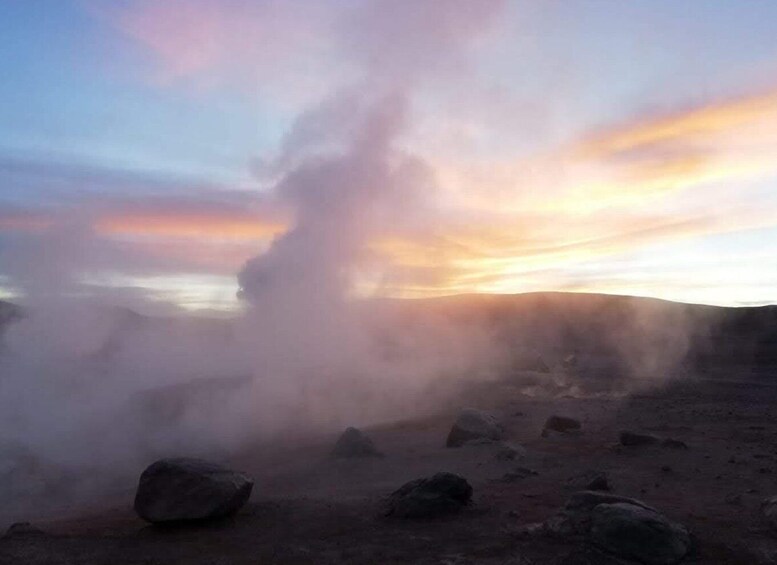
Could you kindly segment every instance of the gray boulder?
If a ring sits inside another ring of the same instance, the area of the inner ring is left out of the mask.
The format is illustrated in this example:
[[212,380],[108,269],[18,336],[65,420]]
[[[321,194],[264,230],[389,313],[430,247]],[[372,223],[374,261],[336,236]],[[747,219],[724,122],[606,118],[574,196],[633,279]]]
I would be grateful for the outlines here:
[[446,447],[459,447],[472,440],[486,440],[497,441],[502,439],[504,434],[503,429],[496,419],[492,416],[484,412],[469,408],[464,408],[461,412],[449,433],[446,443]]
[[335,445],[332,453],[333,457],[342,458],[371,457],[378,457],[383,456],[377,449],[371,439],[363,432],[356,428],[348,427],[340,436]]
[[582,491],[572,495],[560,511],[542,523],[525,526],[523,533],[530,536],[545,535],[567,538],[576,538],[586,542],[621,559],[635,560],[646,565],[671,565],[680,562],[691,550],[691,539],[686,527],[670,521],[656,510],[638,500],[602,492]]
[[203,460],[187,458],[160,459],[148,467],[141,475],[134,503],[135,512],[144,520],[155,523],[212,519],[224,517],[235,513],[243,506],[250,496],[254,481],[246,475]]
[[472,488],[463,477],[448,472],[441,472],[429,477],[415,480],[407,483],[391,495],[388,501],[388,508],[387,515],[402,518],[428,518],[451,513],[458,511],[471,502]]
[[591,522],[590,539],[593,544],[620,557],[636,560],[647,565],[670,565],[678,563],[687,555],[691,547],[690,535],[684,526],[670,522],[667,518],[653,510],[645,507],[622,502],[610,504],[599,504],[593,509]]
[[601,504],[627,503],[654,511],[654,509],[635,499],[598,491],[580,491],[571,495],[561,510],[541,524],[531,526],[535,532],[561,536],[587,536],[590,530],[593,510]]

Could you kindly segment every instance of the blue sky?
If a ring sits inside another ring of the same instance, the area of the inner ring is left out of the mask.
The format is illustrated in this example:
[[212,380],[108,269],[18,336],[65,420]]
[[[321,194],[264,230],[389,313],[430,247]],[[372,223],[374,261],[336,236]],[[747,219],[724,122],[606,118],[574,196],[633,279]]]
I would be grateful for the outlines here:
[[[769,2],[647,0],[643,1],[485,2],[479,7],[429,0],[392,9],[391,2],[169,1],[32,0],[0,4],[0,257],[0,294],[25,301],[35,293],[95,294],[108,299],[189,308],[235,309],[236,275],[245,261],[266,251],[275,237],[294,226],[297,209],[278,190],[278,179],[289,173],[280,160],[299,120],[347,89],[366,97],[383,88],[405,92],[413,107],[397,144],[424,163],[435,179],[434,197],[414,225],[387,226],[366,235],[362,245],[373,254],[368,279],[383,282],[361,291],[400,296],[562,289],[642,294],[680,300],[734,305],[777,302],[777,111],[777,4]],[[428,16],[450,26],[451,38],[426,22]],[[366,265],[348,265],[362,274]]]

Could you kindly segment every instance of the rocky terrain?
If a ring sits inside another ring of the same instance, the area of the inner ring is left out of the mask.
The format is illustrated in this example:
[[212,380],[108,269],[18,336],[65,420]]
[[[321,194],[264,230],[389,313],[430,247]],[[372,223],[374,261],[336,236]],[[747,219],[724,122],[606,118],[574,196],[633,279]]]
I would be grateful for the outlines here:
[[[129,470],[95,501],[73,496],[54,509],[36,503],[61,487],[46,483],[2,511],[8,533],[0,541],[0,563],[42,564],[428,563],[556,564],[561,565],[651,563],[777,564],[777,411],[777,308],[727,309],[682,305],[633,298],[547,294],[473,300],[443,299],[424,303],[424,308],[441,309],[452,319],[489,321],[506,341],[522,351],[513,364],[496,378],[464,383],[456,399],[427,414],[364,427],[281,436],[217,458],[217,462],[254,481],[248,502],[230,505],[226,518],[150,525],[132,509],[144,465]],[[69,482],[19,447],[4,454],[3,489],[29,475],[64,484]],[[649,363],[655,349],[671,349],[671,362]],[[165,389],[163,399],[145,402],[174,403],[180,396],[175,389]],[[215,385],[210,380],[194,387],[208,392]],[[417,303],[400,314],[412,319]],[[8,461],[27,461],[25,468]]]

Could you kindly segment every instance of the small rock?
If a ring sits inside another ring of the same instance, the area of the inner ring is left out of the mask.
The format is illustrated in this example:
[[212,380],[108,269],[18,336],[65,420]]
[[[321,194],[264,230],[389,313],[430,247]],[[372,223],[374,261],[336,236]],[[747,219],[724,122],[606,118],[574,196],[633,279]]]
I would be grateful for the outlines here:
[[141,475],[134,503],[135,510],[140,517],[152,523],[214,519],[234,514],[243,506],[250,496],[254,481],[246,475],[203,460],[186,458],[161,459],[148,467]]
[[518,467],[512,471],[507,473],[501,478],[501,482],[508,482],[508,483],[527,478],[531,476],[535,476],[539,474],[531,469],[523,467]]
[[493,416],[478,410],[470,408],[465,408],[461,412],[449,433],[446,443],[446,447],[459,447],[472,440],[483,439],[495,441],[501,440],[503,436],[503,430],[501,426]]
[[494,455],[495,459],[502,461],[513,461],[524,458],[526,454],[526,449],[522,446],[514,444],[503,442]]
[[596,477],[586,486],[586,490],[597,491],[609,491],[610,487],[606,475],[602,474],[602,475]]
[[742,495],[733,493],[727,495],[724,500],[726,504],[735,505],[740,505],[742,501]]
[[635,446],[654,445],[659,443],[660,439],[657,437],[652,435],[636,433],[628,431],[623,431],[620,433],[619,440],[620,444],[624,446]]
[[670,438],[665,438],[661,443],[662,447],[674,449],[688,449],[688,445],[682,441]]
[[598,471],[590,470],[570,478],[567,482],[567,488],[576,490],[599,491],[609,491],[610,487],[606,473]]
[[387,515],[402,518],[427,518],[450,513],[458,511],[471,502],[472,488],[463,477],[448,472],[441,472],[430,477],[418,479],[407,483],[389,497]]
[[542,436],[547,437],[550,432],[568,433],[578,431],[581,429],[581,425],[580,421],[573,418],[555,415],[551,415],[546,421],[543,429]]
[[33,535],[42,535],[44,532],[29,522],[16,522],[11,525],[6,532],[4,537],[30,536]]
[[339,458],[374,457],[379,457],[383,455],[378,451],[370,438],[365,433],[358,429],[353,427],[348,427],[341,435],[337,441],[332,452],[333,456]]

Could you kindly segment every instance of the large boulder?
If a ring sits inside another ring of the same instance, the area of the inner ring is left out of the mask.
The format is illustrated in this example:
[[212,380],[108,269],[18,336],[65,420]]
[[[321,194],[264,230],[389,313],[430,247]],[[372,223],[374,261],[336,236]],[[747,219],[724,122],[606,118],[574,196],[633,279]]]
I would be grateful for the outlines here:
[[134,503],[135,512],[144,520],[155,523],[213,519],[228,516],[238,511],[250,497],[254,481],[246,475],[203,460],[187,458],[161,459],[148,467],[141,475]]
[[628,503],[619,502],[611,504],[600,504],[593,508],[590,535],[591,542],[599,547],[620,557],[636,560],[647,565],[672,565],[680,562],[688,553],[691,547],[690,535],[684,526],[671,522],[665,517],[652,509]]
[[544,522],[525,526],[522,533],[529,536],[549,536],[583,540],[619,558],[635,560],[646,565],[668,565],[679,563],[690,551],[692,541],[687,529],[683,526],[670,521],[655,509],[636,499],[600,492],[582,491],[574,494],[568,499],[564,507]]
[[332,454],[336,458],[371,457],[379,457],[383,455],[378,451],[370,438],[363,432],[357,428],[349,427],[341,434],[335,445]]
[[459,447],[470,441],[477,440],[487,440],[496,441],[501,440],[504,434],[503,428],[494,417],[484,412],[475,409],[465,408],[461,412],[449,433],[446,443],[446,447]]
[[440,472],[430,477],[418,479],[407,483],[391,495],[388,501],[388,508],[387,515],[403,518],[427,518],[455,512],[461,509],[471,501],[472,487],[463,477],[447,472]]
[[547,533],[564,536],[575,535],[573,536],[587,535],[590,529],[593,509],[601,504],[626,503],[654,510],[640,501],[631,498],[598,491],[585,490],[577,492],[571,495],[561,510],[542,524],[542,529]]

